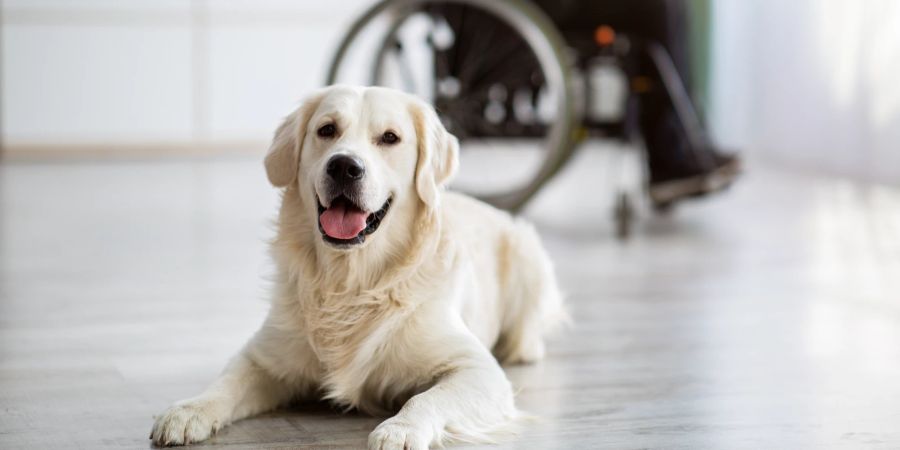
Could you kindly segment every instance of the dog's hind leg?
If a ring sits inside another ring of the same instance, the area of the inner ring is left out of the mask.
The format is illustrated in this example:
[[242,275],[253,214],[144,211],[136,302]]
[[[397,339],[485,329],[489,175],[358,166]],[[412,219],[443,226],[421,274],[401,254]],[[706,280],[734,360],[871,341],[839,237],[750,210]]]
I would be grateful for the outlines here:
[[502,363],[528,363],[542,359],[544,355],[544,338],[546,334],[568,319],[564,309],[563,302],[551,261],[542,245],[539,237],[533,227],[525,222],[517,221],[513,232],[505,237],[501,250],[501,263],[502,285],[505,307],[500,337],[494,348],[494,354]]

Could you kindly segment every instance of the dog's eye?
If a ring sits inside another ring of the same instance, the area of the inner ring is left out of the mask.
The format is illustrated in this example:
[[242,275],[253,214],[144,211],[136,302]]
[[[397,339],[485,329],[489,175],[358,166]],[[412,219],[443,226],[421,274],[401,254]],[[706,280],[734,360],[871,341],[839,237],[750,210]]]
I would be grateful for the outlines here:
[[321,127],[317,130],[317,134],[319,137],[328,138],[334,137],[336,133],[336,128],[334,124],[326,124]]
[[397,143],[401,139],[394,133],[390,131],[384,133],[381,137],[380,141],[382,144],[391,145]]

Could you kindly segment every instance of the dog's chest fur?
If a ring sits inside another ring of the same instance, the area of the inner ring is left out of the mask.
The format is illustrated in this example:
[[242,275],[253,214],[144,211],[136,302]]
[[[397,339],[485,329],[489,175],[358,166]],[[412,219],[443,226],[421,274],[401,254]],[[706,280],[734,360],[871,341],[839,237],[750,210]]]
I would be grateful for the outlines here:
[[[406,340],[397,338],[397,334],[410,329],[409,322],[415,320],[416,311],[425,297],[434,301],[443,294],[443,286],[452,270],[455,252],[440,247],[445,245],[434,217],[416,216],[416,239],[404,242],[401,249],[392,240],[390,249],[379,249],[374,241],[361,254],[336,256],[315,247],[308,237],[319,233],[305,216],[296,191],[287,190],[283,201],[278,236],[273,246],[273,253],[282,272],[283,288],[280,300],[288,304],[285,309],[294,310],[295,336],[307,342],[319,365],[315,379],[327,398],[340,404],[373,413],[382,413],[401,405],[408,395],[417,391],[431,380],[412,379],[411,373],[424,374],[420,369],[411,370],[412,349]],[[390,232],[391,228],[383,228],[380,233]]]
[[394,335],[412,313],[413,306],[398,302],[395,291],[387,291],[379,294],[347,294],[343,295],[316,293],[307,296],[303,309],[304,328],[309,342],[324,371],[321,385],[327,398],[345,406],[358,408],[370,413],[381,413],[392,410],[398,401],[402,403],[418,383],[408,384],[394,382],[395,374],[386,368],[401,368],[404,349],[394,345]]

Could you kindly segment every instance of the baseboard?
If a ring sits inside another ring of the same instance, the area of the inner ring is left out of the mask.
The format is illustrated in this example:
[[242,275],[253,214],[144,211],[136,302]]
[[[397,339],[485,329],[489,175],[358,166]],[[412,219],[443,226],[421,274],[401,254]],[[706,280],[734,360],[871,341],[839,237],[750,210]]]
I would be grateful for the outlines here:
[[2,150],[2,160],[7,162],[24,161],[92,160],[103,159],[141,159],[195,157],[209,157],[225,155],[246,155],[250,156],[263,155],[268,146],[268,142],[252,140],[241,141],[230,140],[224,141],[147,142],[89,143],[68,144],[64,143],[4,143]]

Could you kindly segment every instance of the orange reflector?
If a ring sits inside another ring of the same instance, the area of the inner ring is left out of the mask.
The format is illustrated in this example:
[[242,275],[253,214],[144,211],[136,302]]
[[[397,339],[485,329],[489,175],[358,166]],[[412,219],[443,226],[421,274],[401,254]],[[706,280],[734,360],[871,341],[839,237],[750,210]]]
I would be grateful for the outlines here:
[[632,79],[631,84],[632,91],[636,93],[645,93],[649,91],[652,87],[653,82],[649,77],[643,76],[639,76]]
[[595,43],[599,46],[608,46],[612,44],[615,40],[616,33],[613,28],[607,25],[601,25],[595,29],[594,36]]

